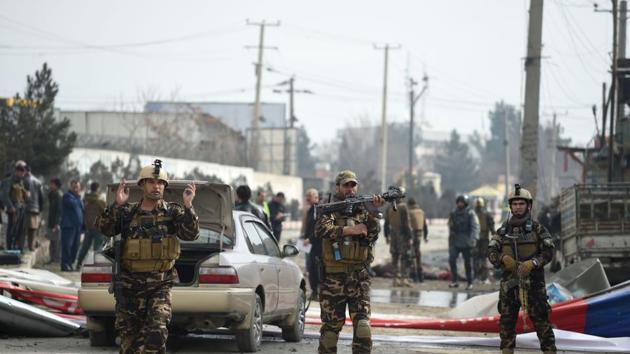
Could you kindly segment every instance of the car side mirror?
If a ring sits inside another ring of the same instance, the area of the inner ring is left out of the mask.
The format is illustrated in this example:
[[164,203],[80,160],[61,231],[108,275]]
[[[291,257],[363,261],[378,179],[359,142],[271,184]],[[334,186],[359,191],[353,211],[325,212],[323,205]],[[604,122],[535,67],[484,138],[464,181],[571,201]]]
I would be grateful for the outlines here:
[[299,254],[299,251],[296,246],[289,244],[287,244],[283,246],[282,255],[284,257],[293,257]]

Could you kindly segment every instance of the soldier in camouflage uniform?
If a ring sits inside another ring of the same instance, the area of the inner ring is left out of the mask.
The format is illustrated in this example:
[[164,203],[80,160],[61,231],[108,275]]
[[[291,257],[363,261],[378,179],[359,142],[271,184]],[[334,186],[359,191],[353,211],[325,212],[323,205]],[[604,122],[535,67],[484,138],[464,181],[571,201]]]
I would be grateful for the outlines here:
[[410,253],[412,250],[412,238],[408,211],[406,203],[402,202],[398,204],[397,210],[394,210],[392,206],[389,206],[385,214],[384,233],[387,242],[390,246],[390,252],[393,266],[396,273],[393,282],[394,287],[400,286],[407,287],[411,287],[408,277],[409,275]]
[[495,224],[491,213],[486,210],[483,198],[478,197],[475,201],[475,207],[474,211],[477,216],[480,225],[479,240],[478,240],[474,254],[473,266],[476,280],[484,282],[488,279],[487,258],[487,253],[490,234],[495,235]]
[[173,266],[180,253],[179,238],[183,240],[195,240],[199,235],[198,219],[192,204],[196,190],[195,185],[188,185],[182,195],[184,206],[163,200],[164,191],[168,184],[166,172],[161,169],[161,162],[157,159],[154,165],[142,168],[137,184],[143,189],[143,197],[138,203],[128,203],[129,192],[124,180],[119,184],[115,202],[104,211],[99,221],[99,228],[104,235],[111,237],[118,234],[122,235],[122,267],[120,277],[122,284],[122,294],[116,297],[116,319],[115,324],[121,338],[120,353],[165,353],[165,346],[168,335],[167,326],[171,319],[171,302],[170,291],[177,276]]
[[[322,238],[322,253],[324,268],[324,276],[320,285],[321,326],[318,353],[336,353],[339,333],[345,322],[346,303],[354,328],[352,348],[353,353],[370,353],[372,345],[370,325],[370,292],[371,278],[366,268],[373,259],[373,248],[378,236],[380,227],[378,220],[363,207],[358,207],[351,216],[340,212],[320,215],[316,223],[315,230],[316,236]],[[336,178],[336,201],[356,196],[358,182],[356,174],[351,171],[342,171]],[[373,205],[378,208],[384,204],[382,197],[376,195]]]
[[520,307],[524,309],[524,320],[527,313],[531,318],[540,342],[540,348],[545,353],[556,353],[555,338],[549,319],[551,309],[549,305],[545,286],[543,266],[552,260],[554,248],[554,243],[548,231],[531,217],[532,197],[528,191],[515,184],[515,189],[510,195],[508,200],[512,215],[497,231],[497,235],[493,235],[489,243],[488,258],[493,265],[503,269],[503,277],[500,284],[500,288],[498,309],[500,314],[500,333],[502,354],[510,354],[514,352],[516,333],[516,326]]

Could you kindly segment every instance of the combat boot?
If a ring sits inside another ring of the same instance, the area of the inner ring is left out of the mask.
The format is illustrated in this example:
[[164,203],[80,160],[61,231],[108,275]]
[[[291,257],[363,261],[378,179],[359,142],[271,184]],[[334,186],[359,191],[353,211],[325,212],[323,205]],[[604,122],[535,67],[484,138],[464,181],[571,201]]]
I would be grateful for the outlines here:
[[413,287],[411,283],[408,278],[403,278],[400,280],[402,288],[403,287],[407,287],[408,288]]

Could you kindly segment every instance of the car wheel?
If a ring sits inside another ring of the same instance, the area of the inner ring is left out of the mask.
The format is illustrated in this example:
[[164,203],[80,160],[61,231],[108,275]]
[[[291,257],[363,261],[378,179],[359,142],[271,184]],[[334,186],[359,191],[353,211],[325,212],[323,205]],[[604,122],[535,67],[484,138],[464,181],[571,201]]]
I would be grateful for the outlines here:
[[286,327],[282,327],[282,337],[285,341],[292,342],[301,342],[304,333],[305,323],[306,310],[305,303],[305,294],[304,290],[300,289],[298,300],[298,304],[295,310],[295,319],[294,323],[290,326]]
[[101,327],[105,330],[100,331],[92,330],[88,330],[89,336],[90,346],[95,347],[102,347],[115,346],[116,334],[113,321],[109,319],[102,319],[88,318],[88,321],[95,322],[99,323],[97,327]]
[[263,310],[262,302],[260,296],[256,293],[256,298],[255,307],[252,315],[250,319],[250,329],[236,333],[236,340],[238,348],[241,352],[255,352],[259,350],[262,338],[263,324],[262,316]]

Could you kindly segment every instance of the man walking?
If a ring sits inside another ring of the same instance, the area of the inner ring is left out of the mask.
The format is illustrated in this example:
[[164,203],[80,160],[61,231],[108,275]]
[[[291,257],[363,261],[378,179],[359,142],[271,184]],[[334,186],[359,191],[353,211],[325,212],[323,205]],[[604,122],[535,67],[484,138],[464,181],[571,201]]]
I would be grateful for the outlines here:
[[62,183],[59,178],[54,178],[50,180],[49,187],[50,189],[48,195],[48,219],[47,225],[48,229],[47,236],[49,240],[49,246],[50,262],[60,262],[61,258],[60,236],[62,213],[62,206],[63,195],[61,191]]
[[305,193],[305,209],[307,209],[304,216],[302,230],[303,230],[302,235],[305,245],[311,245],[310,251],[306,256],[306,264],[311,292],[311,299],[319,299],[320,270],[321,256],[321,241],[315,234],[315,225],[314,210],[315,206],[319,201],[319,195],[316,189],[312,188]]
[[62,252],[61,271],[73,271],[73,266],[79,246],[81,233],[83,232],[85,226],[84,211],[84,207],[80,197],[81,189],[80,181],[75,180],[70,181],[70,190],[63,195],[62,208],[61,233]]
[[410,252],[412,251],[411,238],[411,230],[407,206],[404,202],[400,202],[396,211],[390,205],[385,213],[384,234],[387,242],[390,246],[390,251],[392,262],[395,272],[395,277],[393,281],[393,286],[411,287],[409,280],[408,268],[410,263]]
[[[363,207],[354,209],[352,216],[342,212],[321,215],[316,222],[315,233],[322,240],[322,254],[324,266],[324,276],[320,285],[321,326],[318,353],[337,353],[337,345],[339,334],[345,322],[346,304],[353,324],[353,332],[352,353],[370,353],[372,346],[370,323],[370,292],[371,278],[366,268],[374,259],[373,248],[379,234],[380,228],[378,220]],[[339,201],[356,196],[358,189],[358,179],[354,172],[347,170],[339,173],[336,178],[335,200]],[[372,203],[376,209],[385,204],[383,198],[377,195]]]
[[480,230],[479,239],[474,253],[474,276],[478,281],[483,282],[488,279],[488,270],[486,265],[487,259],[487,253],[490,234],[494,235],[496,234],[494,224],[494,220],[491,214],[485,208],[485,204],[483,198],[478,197],[475,201],[475,208],[474,210],[480,225]]
[[24,232],[24,222],[25,206],[29,197],[28,186],[25,180],[26,170],[26,163],[20,160],[15,163],[14,173],[2,181],[2,190],[1,197],[7,212],[8,220],[6,238],[6,248],[10,250],[18,249],[18,243]]
[[[34,251],[36,239],[41,223],[41,218],[40,214],[43,210],[44,204],[44,200],[42,184],[36,177],[31,174],[30,166],[26,166],[25,182],[28,187],[29,193],[29,197],[27,200],[25,210],[25,233],[22,234],[18,241],[18,248],[22,250],[23,252],[27,250],[30,252]],[[26,246],[24,243],[26,235]]]
[[408,210],[412,234],[413,260],[415,271],[414,282],[423,282],[424,278],[421,257],[421,240],[422,238],[426,244],[428,241],[428,227],[424,211],[418,207],[416,200],[413,198],[408,199]]
[[496,267],[504,269],[500,285],[499,298],[500,327],[501,349],[503,354],[514,354],[516,335],[516,326],[520,307],[532,319],[540,344],[540,349],[546,354],[556,353],[555,338],[549,319],[551,310],[546,291],[543,266],[552,260],[554,251],[554,242],[548,231],[540,224],[532,219],[532,211],[533,197],[530,192],[516,184],[508,199],[509,207],[512,215],[503,223],[489,242],[488,259]]
[[[129,203],[129,190],[124,180],[120,184],[116,193],[115,202],[106,209],[99,220],[99,229],[109,238],[121,233],[121,265],[120,277],[123,289],[115,295],[116,305],[116,316],[115,325],[120,335],[120,354],[151,353],[165,353],[168,334],[168,326],[172,316],[171,297],[171,289],[176,278],[175,263],[181,252],[179,239],[191,241],[199,238],[199,221],[192,205],[197,191],[195,184],[187,185],[181,196],[184,205],[163,200],[165,190],[168,186],[167,173],[162,169],[161,160],[155,160],[154,165],[141,168],[138,183],[143,192],[143,197],[137,203]],[[156,247],[156,243],[161,252],[152,252]]]
[[466,289],[469,290],[473,288],[472,266],[472,251],[476,245],[476,242],[479,236],[479,223],[475,214],[468,206],[469,202],[468,196],[460,195],[456,199],[456,207],[450,214],[448,222],[449,230],[449,260],[452,276],[452,282],[448,287],[455,288],[459,286],[458,280],[457,261],[459,254],[463,256],[466,275],[467,285]]
[[94,252],[101,250],[106,240],[105,236],[101,234],[96,223],[97,219],[106,208],[106,203],[100,194],[100,186],[98,182],[92,182],[90,185],[90,192],[85,195],[83,200],[85,211],[85,236],[78,254],[76,265],[75,269],[80,269],[91,246]]

